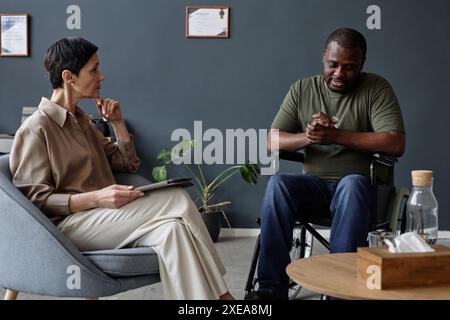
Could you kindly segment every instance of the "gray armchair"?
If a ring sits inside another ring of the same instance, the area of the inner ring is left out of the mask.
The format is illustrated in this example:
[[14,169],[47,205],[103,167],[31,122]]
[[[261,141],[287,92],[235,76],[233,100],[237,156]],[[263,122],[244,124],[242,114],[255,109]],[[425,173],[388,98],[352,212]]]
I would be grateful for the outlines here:
[[[46,216],[23,195],[11,182],[11,175],[9,167],[9,156],[0,156],[0,287],[8,288],[5,299],[15,299],[18,292],[24,292],[41,295],[64,297],[78,297],[93,298],[113,295],[121,292],[155,283],[160,281],[158,259],[157,255],[150,247],[81,252],[62,234]],[[138,186],[148,183],[146,179],[138,175],[132,174],[117,174],[115,180],[119,183]]]

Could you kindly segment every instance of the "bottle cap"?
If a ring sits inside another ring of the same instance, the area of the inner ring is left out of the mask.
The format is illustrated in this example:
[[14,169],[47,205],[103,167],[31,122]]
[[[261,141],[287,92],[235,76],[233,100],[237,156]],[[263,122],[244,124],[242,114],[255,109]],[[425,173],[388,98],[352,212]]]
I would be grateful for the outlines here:
[[412,172],[411,170],[412,181],[412,185],[416,187],[424,187],[431,186],[432,182],[433,175],[433,171],[427,170],[413,170]]

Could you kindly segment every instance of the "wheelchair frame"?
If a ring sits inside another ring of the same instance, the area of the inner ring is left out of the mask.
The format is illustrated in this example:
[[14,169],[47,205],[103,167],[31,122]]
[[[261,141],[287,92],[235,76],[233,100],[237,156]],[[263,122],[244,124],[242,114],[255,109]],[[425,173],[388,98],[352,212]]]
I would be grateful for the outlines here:
[[[370,180],[371,184],[374,188],[374,201],[372,210],[371,225],[370,230],[375,230],[381,228],[387,228],[396,233],[404,233],[406,226],[406,203],[409,197],[409,191],[403,186],[397,193],[394,184],[394,168],[397,158],[379,153],[373,154],[370,166]],[[318,241],[329,251],[330,247],[329,241],[324,238],[312,225],[314,224],[299,218],[294,227],[293,238],[291,250],[295,246],[300,246],[299,257],[291,256],[292,260],[308,257],[305,254],[309,245],[310,255],[312,252],[312,243],[315,238]],[[260,245],[260,235],[258,235],[256,243],[253,252],[250,268],[245,287],[245,290],[244,301],[248,294],[254,290],[258,280],[255,274],[259,257]],[[285,160],[304,163],[304,152],[289,152],[279,150],[279,158]],[[381,165],[387,172],[387,179],[382,179],[376,175]],[[384,198],[389,196],[389,200],[384,207],[380,206],[378,195],[380,192]],[[312,236],[310,245],[306,240],[308,231]],[[290,298],[295,298],[301,290],[300,286]],[[291,288],[297,285],[291,280],[289,287]],[[260,226],[260,218],[256,218],[256,223]],[[296,229],[300,229],[298,238]],[[379,186],[385,186],[379,190]]]

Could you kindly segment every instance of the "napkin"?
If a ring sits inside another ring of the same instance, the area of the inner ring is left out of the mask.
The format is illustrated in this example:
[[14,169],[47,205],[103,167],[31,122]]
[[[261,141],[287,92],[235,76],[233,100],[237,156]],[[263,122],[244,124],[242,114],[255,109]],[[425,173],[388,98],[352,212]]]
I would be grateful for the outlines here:
[[399,235],[392,240],[394,241],[385,239],[384,242],[389,246],[389,252],[394,253],[403,253],[426,252],[434,252],[435,250],[429,245],[426,242],[421,236],[414,232],[410,232]]

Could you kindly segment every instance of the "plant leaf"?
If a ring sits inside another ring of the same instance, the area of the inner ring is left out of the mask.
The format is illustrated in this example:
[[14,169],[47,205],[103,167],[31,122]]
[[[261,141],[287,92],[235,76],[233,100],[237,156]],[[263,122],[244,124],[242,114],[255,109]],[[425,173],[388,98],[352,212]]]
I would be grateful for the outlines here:
[[158,182],[163,181],[167,179],[167,170],[165,166],[161,166],[157,167],[154,167],[152,171],[152,175],[154,179]]
[[250,174],[248,168],[247,168],[244,166],[239,169],[239,170],[242,177],[246,182],[249,182],[250,180]]
[[220,210],[230,230],[232,230],[230,223],[224,211],[222,210]]
[[210,205],[208,205],[208,208],[214,208],[227,205],[231,204],[231,201],[224,201],[222,202]]
[[252,184],[256,184],[257,182],[258,177],[260,174],[260,169],[258,165],[256,164],[247,163],[247,164],[243,166],[239,169],[242,177],[247,183]]
[[166,149],[162,149],[158,154],[156,158],[157,160],[162,162],[167,165],[168,164],[170,164],[172,160],[171,159],[171,150]]

